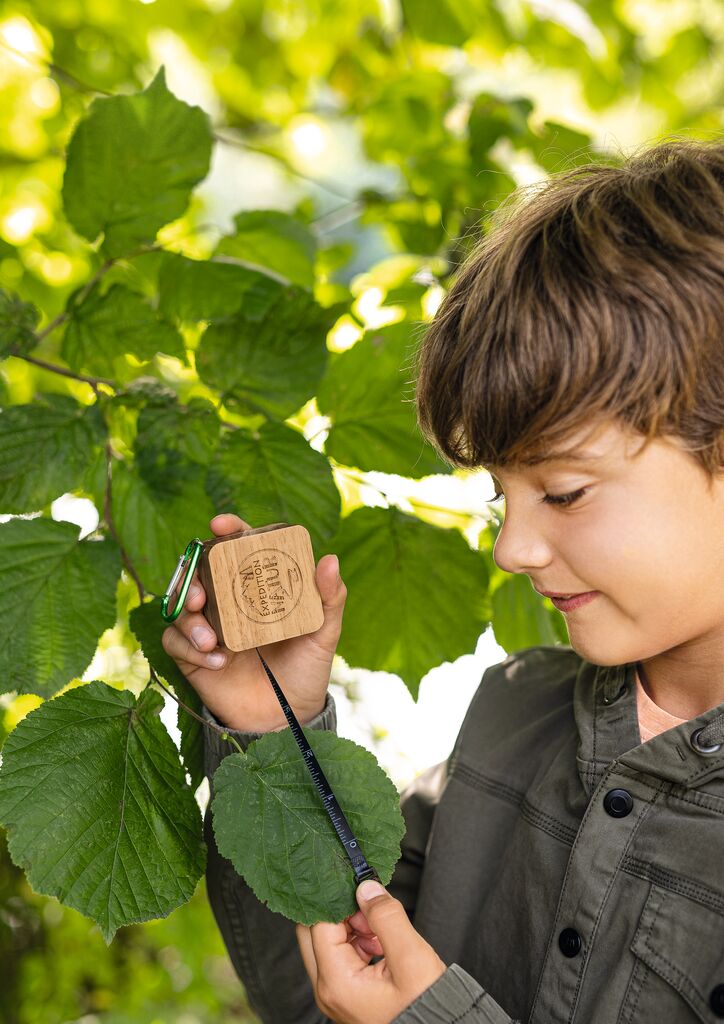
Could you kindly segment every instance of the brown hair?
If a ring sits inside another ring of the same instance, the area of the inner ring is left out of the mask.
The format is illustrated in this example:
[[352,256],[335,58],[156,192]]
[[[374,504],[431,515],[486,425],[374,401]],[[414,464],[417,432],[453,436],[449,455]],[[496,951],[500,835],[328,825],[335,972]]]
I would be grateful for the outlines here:
[[658,436],[676,436],[712,479],[724,462],[724,142],[670,138],[615,165],[594,162],[556,173],[525,202],[522,188],[497,209],[484,236],[463,263],[414,354],[418,426],[445,460],[459,468],[533,464],[578,428],[611,418],[645,437],[644,446]]

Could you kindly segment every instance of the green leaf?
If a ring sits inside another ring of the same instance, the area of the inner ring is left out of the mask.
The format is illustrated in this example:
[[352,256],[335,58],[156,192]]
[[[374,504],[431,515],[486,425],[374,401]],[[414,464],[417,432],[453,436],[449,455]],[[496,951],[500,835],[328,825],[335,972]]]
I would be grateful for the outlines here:
[[522,97],[508,99],[502,98],[490,92],[484,92],[477,95],[471,107],[468,119],[468,129],[471,164],[477,168],[485,164],[489,151],[501,137],[506,137],[518,143],[529,140],[528,118],[535,106],[528,98]]
[[239,213],[234,217],[235,233],[221,239],[214,253],[233,256],[275,271],[291,282],[311,290],[315,284],[314,265],[316,249],[316,238],[306,225],[283,211],[273,210],[253,210]]
[[326,333],[332,325],[330,314],[316,303],[309,293],[295,287],[285,288],[277,283],[275,301],[264,310],[243,305],[237,315],[227,323],[210,325],[203,335],[196,352],[196,365],[199,376],[208,385],[221,391],[224,403],[245,414],[261,412],[273,418],[285,419],[299,409],[314,393],[325,368],[327,358]]
[[153,594],[163,594],[180,555],[194,536],[205,537],[209,534],[209,522],[215,511],[204,489],[204,475],[197,466],[179,461],[175,466],[184,487],[169,489],[159,489],[153,480],[148,480],[134,467],[117,460],[113,464],[112,491],[112,506],[114,522],[124,548],[127,552],[146,589]]
[[480,0],[439,0],[433,5],[425,0],[401,0],[405,21],[411,32],[423,39],[443,45],[454,46],[462,46],[472,33],[482,13]]
[[390,672],[400,676],[416,700],[420,681],[432,667],[474,651],[478,638],[490,623],[487,566],[484,557],[471,549],[458,530],[433,527],[394,508],[360,508],[344,518],[339,531],[327,549],[338,554],[342,577],[349,593],[345,608],[345,625],[337,651],[349,665]]
[[[237,753],[227,756],[214,774],[212,808],[214,833],[220,854],[230,860],[260,900],[272,910],[306,926],[321,921],[337,922],[357,911],[354,874],[342,844],[331,823],[290,730],[266,734],[249,746],[245,756]],[[388,884],[400,854],[400,843],[405,831],[396,788],[368,750],[329,731],[303,730],[368,862],[375,868],[383,884]]]
[[[144,655],[158,675],[172,686],[178,698],[200,716],[202,708],[202,700],[162,645],[161,638],[168,625],[161,617],[162,598],[158,597],[139,605],[131,610],[129,617],[130,628],[140,643]],[[205,776],[204,764],[203,725],[181,708],[178,708],[178,724],[181,734],[180,749],[185,769],[190,774],[193,791],[197,789]]]
[[41,509],[62,494],[84,487],[84,480],[88,464],[94,458],[106,439],[106,428],[98,404],[84,407],[67,394],[38,394],[32,404],[9,406],[0,411],[0,508],[7,513],[22,513]]
[[[400,155],[403,161],[408,162],[417,154],[436,150],[451,143],[452,139],[444,125],[445,114],[455,100],[450,78],[439,70],[416,68],[404,74],[383,82],[376,96],[366,107],[362,124],[365,151],[373,160],[387,161],[391,153]],[[415,170],[419,169],[415,159]]]
[[253,433],[240,429],[226,434],[209,469],[207,488],[217,509],[236,510],[243,519],[255,525],[278,521],[304,525],[310,531],[313,547],[326,543],[338,528],[341,502],[328,459],[312,448],[300,433],[283,424],[270,421]]
[[594,152],[591,148],[591,136],[554,121],[546,120],[538,133],[530,137],[529,147],[539,165],[552,174],[582,163],[591,163],[608,159],[604,154]]
[[159,311],[163,316],[184,322],[215,321],[230,318],[244,305],[249,318],[264,316],[277,299],[280,283],[268,275],[247,267],[232,259],[194,260],[173,253],[165,253],[159,276]]
[[148,402],[141,410],[138,417],[135,446],[137,466],[145,480],[159,490],[178,495],[189,485],[194,487],[199,475],[199,464],[206,469],[219,443],[220,423],[215,407],[208,400],[193,396],[184,408],[174,399]]
[[[519,574],[507,574],[492,593],[493,627],[496,641],[509,653],[531,646],[540,645],[553,645],[559,641],[559,635],[554,626],[552,613],[546,608],[546,602],[533,590],[529,577]],[[554,615],[560,616],[559,612],[552,606]]]
[[4,639],[0,649],[0,692],[14,691],[49,697],[75,677],[82,675],[94,656],[101,634],[116,623],[116,588],[121,572],[120,552],[112,540],[79,539],[79,526],[44,518],[10,520],[0,526],[0,620],[3,624]]
[[13,354],[20,355],[31,350],[37,342],[35,329],[40,319],[40,314],[37,308],[31,303],[22,301],[18,295],[8,293],[0,288],[0,359]]
[[81,304],[70,306],[71,317],[62,343],[61,354],[68,364],[76,370],[85,369],[102,374],[115,375],[119,359],[122,363],[127,352],[141,360],[150,360],[159,351],[185,361],[184,342],[175,327],[161,319],[141,295],[119,284],[115,284],[103,295],[95,288]]
[[34,891],[54,897],[98,923],[107,944],[121,925],[163,917],[190,899],[205,867],[205,846],[202,840],[200,810],[183,776],[176,749],[157,715],[164,704],[160,694],[148,688],[137,700],[133,694],[96,681],[67,691],[28,714],[6,740],[0,772],[0,819],[9,832],[8,848],[14,863],[24,869]]
[[411,360],[416,343],[410,322],[403,322],[370,331],[347,351],[331,356],[327,372],[318,389],[317,402],[320,412],[331,419],[331,426],[325,444],[325,453],[344,465],[417,478],[432,474],[452,472],[450,465],[442,460],[422,436],[417,426],[414,402],[414,389],[410,382]]
[[103,250],[109,257],[127,254],[141,243],[153,242],[159,228],[180,216],[187,207],[192,189],[207,175],[210,164],[212,138],[210,122],[206,113],[177,99],[167,88],[162,66],[147,89],[137,94],[94,99],[85,115],[78,124],[69,143],[62,193],[66,216],[75,229],[92,242],[103,232]]

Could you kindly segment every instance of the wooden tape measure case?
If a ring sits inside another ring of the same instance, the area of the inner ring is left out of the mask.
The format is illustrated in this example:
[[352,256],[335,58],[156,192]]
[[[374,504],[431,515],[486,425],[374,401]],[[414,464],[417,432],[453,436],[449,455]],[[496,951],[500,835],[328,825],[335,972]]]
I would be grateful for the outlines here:
[[315,562],[309,533],[303,526],[276,523],[204,541],[197,567],[198,577],[208,596],[203,612],[216,633],[219,643],[236,652],[314,632],[323,625],[324,613],[315,577]]

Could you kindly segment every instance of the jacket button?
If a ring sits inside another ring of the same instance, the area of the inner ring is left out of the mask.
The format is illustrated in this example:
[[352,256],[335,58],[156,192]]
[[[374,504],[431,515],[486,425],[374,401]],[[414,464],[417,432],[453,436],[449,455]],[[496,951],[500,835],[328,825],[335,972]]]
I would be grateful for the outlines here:
[[581,937],[575,929],[569,928],[564,928],[559,935],[559,946],[563,954],[567,957],[571,958],[576,956],[580,951],[582,943]]
[[724,983],[716,986],[712,991],[710,995],[709,1004],[716,1017],[724,1018]]
[[604,808],[609,815],[616,818],[622,818],[629,814],[633,807],[633,800],[629,792],[623,789],[611,789],[605,796],[603,802]]

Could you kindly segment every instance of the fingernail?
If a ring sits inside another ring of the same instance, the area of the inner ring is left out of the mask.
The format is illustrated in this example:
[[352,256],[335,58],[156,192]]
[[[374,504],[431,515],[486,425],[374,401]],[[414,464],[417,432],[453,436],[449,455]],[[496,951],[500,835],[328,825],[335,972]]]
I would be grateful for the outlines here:
[[340,573],[339,564],[339,560],[337,556],[336,555],[332,555],[333,561],[334,559],[334,565],[336,574],[339,578]]
[[357,887],[357,894],[362,901],[367,901],[381,895],[384,895],[386,892],[385,888],[378,882],[373,880],[365,880]]
[[190,636],[192,641],[196,647],[200,649],[201,644],[207,643],[214,639],[213,634],[207,629],[198,625],[197,627],[192,628]]
[[200,588],[192,584],[189,589],[189,598],[193,600],[200,596],[201,592]]
[[222,667],[225,663],[226,660],[224,655],[219,652],[215,652],[207,655],[207,662],[213,667]]

